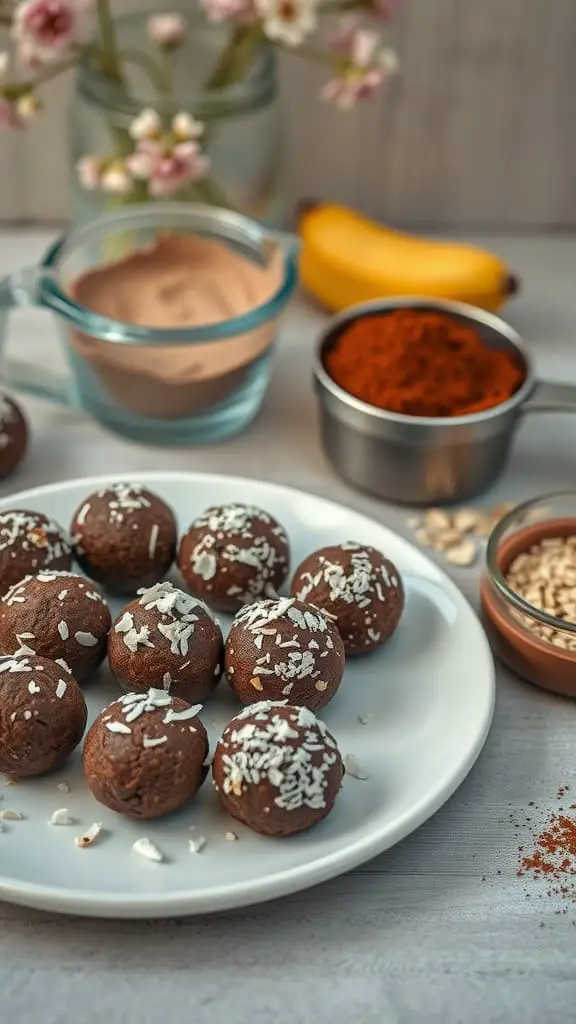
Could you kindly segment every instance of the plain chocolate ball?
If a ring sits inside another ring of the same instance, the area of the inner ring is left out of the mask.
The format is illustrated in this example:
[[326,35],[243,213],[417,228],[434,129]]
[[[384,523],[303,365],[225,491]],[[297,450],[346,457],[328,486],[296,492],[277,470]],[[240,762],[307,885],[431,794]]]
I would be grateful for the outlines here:
[[0,478],[5,478],[9,476],[18,468],[26,453],[28,445],[28,428],[26,420],[20,407],[13,399],[4,393],[0,392]]

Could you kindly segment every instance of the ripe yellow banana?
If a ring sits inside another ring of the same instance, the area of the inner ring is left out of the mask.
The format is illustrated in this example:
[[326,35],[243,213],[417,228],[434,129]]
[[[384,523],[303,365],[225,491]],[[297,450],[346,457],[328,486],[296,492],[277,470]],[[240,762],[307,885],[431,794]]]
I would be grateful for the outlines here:
[[380,225],[343,206],[318,203],[305,204],[300,214],[299,230],[302,240],[300,275],[304,288],[323,305],[333,311],[338,311],[360,302],[384,297],[410,295],[449,299],[468,303],[495,312],[517,289],[517,281],[498,257],[473,246],[412,236]]

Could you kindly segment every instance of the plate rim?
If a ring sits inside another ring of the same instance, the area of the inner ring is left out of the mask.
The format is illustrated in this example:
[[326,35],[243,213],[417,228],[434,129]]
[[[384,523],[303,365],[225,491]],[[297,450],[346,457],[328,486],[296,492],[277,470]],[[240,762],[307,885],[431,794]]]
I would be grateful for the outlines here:
[[232,474],[177,470],[129,471],[68,479],[25,489],[0,497],[0,509],[7,502],[40,498],[44,495],[85,487],[89,490],[113,481],[124,480],[146,484],[162,481],[194,483],[216,481],[242,487],[252,484],[263,485],[285,495],[316,499],[342,512],[347,510],[367,524],[387,531],[434,569],[437,580],[466,608],[478,631],[478,641],[482,644],[486,658],[486,706],[473,744],[457,770],[430,796],[425,797],[403,813],[384,838],[376,829],[348,845],[344,853],[340,850],[260,879],[210,888],[192,893],[188,889],[150,894],[111,894],[79,889],[73,890],[32,882],[22,883],[0,874],[0,899],[22,906],[78,916],[121,919],[168,918],[213,913],[256,905],[302,891],[344,874],[390,849],[418,829],[438,811],[459,788],[474,766],[486,742],[494,716],[496,692],[495,663],[488,640],[471,602],[446,572],[409,540],[389,526],[350,506],[319,494],[285,484]]

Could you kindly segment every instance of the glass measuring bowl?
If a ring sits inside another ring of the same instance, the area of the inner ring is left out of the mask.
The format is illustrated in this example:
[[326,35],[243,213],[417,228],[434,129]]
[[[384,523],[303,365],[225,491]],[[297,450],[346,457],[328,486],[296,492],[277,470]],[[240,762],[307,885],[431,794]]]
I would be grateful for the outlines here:
[[[36,267],[20,269],[0,282],[0,334],[2,379],[13,388],[81,409],[114,431],[139,442],[166,445],[187,445],[218,440],[241,431],[258,413],[268,387],[279,318],[297,283],[297,238],[272,232],[248,218],[226,210],[192,204],[156,203],[129,207],[103,214],[91,223],[59,238]],[[80,275],[147,247],[161,234],[192,235],[221,243],[260,267],[273,268],[267,300],[236,317],[189,328],[151,328],[110,319],[80,305],[71,295],[72,284]],[[6,355],[7,311],[18,306],[36,306],[54,313],[69,370],[68,376],[57,376],[48,370],[49,361],[38,367]]]

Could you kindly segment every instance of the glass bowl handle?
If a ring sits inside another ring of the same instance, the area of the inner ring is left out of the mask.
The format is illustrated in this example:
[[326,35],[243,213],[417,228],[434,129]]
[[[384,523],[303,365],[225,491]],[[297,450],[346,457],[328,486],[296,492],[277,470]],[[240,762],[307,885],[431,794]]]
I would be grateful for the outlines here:
[[39,365],[23,360],[7,357],[8,314],[11,310],[26,307],[44,308],[40,296],[39,282],[46,273],[34,267],[25,267],[0,280],[0,380],[12,389],[46,399],[61,405],[72,405],[70,384],[66,377],[49,371],[44,361]]

